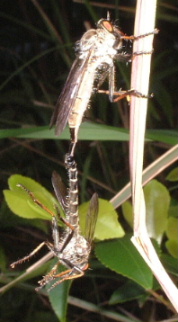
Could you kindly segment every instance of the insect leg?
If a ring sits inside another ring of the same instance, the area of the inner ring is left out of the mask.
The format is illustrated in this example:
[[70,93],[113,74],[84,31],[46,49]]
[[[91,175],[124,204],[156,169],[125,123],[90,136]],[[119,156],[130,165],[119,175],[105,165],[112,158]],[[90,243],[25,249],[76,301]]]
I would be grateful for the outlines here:
[[[112,102],[116,102],[128,96],[134,96],[142,98],[152,98],[153,96],[153,94],[149,95],[145,95],[141,93],[134,89],[130,89],[130,90],[114,92],[113,95],[114,96],[118,96],[112,100]],[[99,90],[98,92],[102,94],[105,94],[110,95],[110,91],[108,90]]]
[[128,96],[135,96],[141,98],[152,98],[153,96],[153,94],[149,95],[145,95],[141,93],[134,89],[130,89],[130,90],[118,92],[114,93],[114,95],[119,96],[115,98],[114,101],[115,102],[116,102]]
[[48,283],[55,278],[56,273],[57,269],[60,264],[60,262],[58,262],[58,263],[54,265],[50,272],[44,276],[43,275],[43,279],[37,282],[41,285],[34,290],[38,291],[44,286]]
[[63,251],[69,243],[73,236],[74,232],[74,230],[72,230],[68,235],[65,241],[64,242],[64,243],[60,249],[61,254]]
[[[74,232],[74,227],[69,223],[64,218],[60,216],[60,213],[58,213],[59,220],[63,223],[68,227],[71,229],[71,233],[70,231],[64,243],[61,248],[60,238],[59,240],[59,235],[58,224],[56,216],[55,215],[52,219],[52,233],[54,242],[54,246],[55,250],[62,252],[65,248],[67,244],[68,244],[72,237]],[[53,246],[51,250],[53,251]],[[51,248],[49,247],[48,247],[49,249]],[[60,249],[59,247],[60,245]]]
[[48,290],[48,292],[55,287],[63,282],[67,280],[70,280],[78,278],[84,275],[84,271],[76,267],[71,268],[73,269],[69,269],[53,276],[55,278],[61,278],[61,279],[52,285]]
[[159,32],[159,30],[158,29],[154,29],[153,31],[140,35],[136,36],[132,35],[131,36],[127,36],[125,35],[121,36],[122,39],[129,40],[137,40],[143,38],[144,38],[151,35],[158,34]]
[[[152,95],[150,96],[145,95],[141,93],[134,89],[127,90],[125,91],[121,91],[121,90],[116,92],[115,89],[115,69],[113,64],[109,69],[109,90],[98,90],[98,93],[105,94],[106,94],[109,96],[109,100],[112,102],[116,102],[128,96],[132,96],[131,95],[138,97],[144,98],[148,98],[152,97]],[[139,55],[144,54],[143,52],[139,52],[132,55]],[[130,59],[132,57],[134,57],[129,55]]]
[[[59,242],[59,235],[58,224],[56,216],[55,216],[53,217],[52,218],[52,234],[55,248],[58,248]],[[59,218],[61,218],[60,216]]]
[[17,184],[18,187],[20,187],[27,192],[30,197],[34,202],[35,203],[48,213],[53,217],[56,215],[49,209],[38,200],[32,192],[23,185],[21,184]]
[[60,262],[58,262],[47,275],[44,276],[43,279],[38,282],[40,285],[37,289],[36,287],[36,291],[38,291],[47,284],[51,281],[57,278],[61,278],[61,279],[52,285],[48,290],[48,292],[53,288],[62,283],[63,281],[78,278],[84,275],[84,271],[87,270],[88,266],[88,263],[82,270],[79,268],[75,266],[58,274],[56,274],[57,269],[60,264]]
[[133,60],[135,56],[144,55],[149,55],[153,53],[153,49],[149,51],[144,51],[146,52],[142,51],[138,52],[134,52],[131,56],[131,60]]
[[29,255],[27,255],[21,259],[18,260],[14,262],[9,266],[12,268],[16,267],[15,266],[24,262],[32,257],[45,245],[48,247],[48,244],[45,242],[43,242],[37,246]]

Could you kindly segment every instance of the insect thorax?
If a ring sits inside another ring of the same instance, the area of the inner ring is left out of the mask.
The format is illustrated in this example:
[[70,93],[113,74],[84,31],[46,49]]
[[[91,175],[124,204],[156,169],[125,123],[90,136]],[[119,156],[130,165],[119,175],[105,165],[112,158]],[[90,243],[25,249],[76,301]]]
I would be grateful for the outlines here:
[[61,260],[63,259],[69,262],[74,266],[76,266],[80,268],[85,265],[88,260],[91,248],[86,239],[81,235],[74,235],[70,242],[68,243],[62,253],[59,257]]

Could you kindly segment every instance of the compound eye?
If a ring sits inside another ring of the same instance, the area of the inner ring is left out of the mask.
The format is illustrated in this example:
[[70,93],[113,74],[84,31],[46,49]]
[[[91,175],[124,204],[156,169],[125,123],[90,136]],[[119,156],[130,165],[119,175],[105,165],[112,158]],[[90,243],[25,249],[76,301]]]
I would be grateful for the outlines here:
[[98,27],[104,28],[106,30],[111,33],[113,33],[114,29],[113,31],[113,26],[111,22],[107,20],[101,19],[98,23]]
[[112,33],[113,31],[113,25],[111,24],[112,23],[107,20],[103,20],[102,24],[105,29],[109,32]]

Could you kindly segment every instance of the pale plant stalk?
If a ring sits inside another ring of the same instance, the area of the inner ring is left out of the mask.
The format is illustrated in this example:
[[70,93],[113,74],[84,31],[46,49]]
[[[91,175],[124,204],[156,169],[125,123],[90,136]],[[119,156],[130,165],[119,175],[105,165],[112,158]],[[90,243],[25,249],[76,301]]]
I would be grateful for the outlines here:
[[[176,162],[178,159],[178,145],[176,145],[172,147],[157,159],[146,168],[144,169],[142,179],[142,185],[145,186],[148,182],[154,178],[160,173],[161,173],[166,169],[172,164]],[[110,201],[113,205],[115,209],[122,205],[125,201],[131,197],[131,186],[130,181],[126,186],[115,195]]]
[[[134,235],[131,240],[143,258],[150,268],[162,287],[164,291],[177,312],[178,310],[178,291],[162,265],[149,238],[146,225],[146,212],[145,201],[142,186],[143,155],[144,153],[144,140],[146,124],[147,106],[147,99],[144,99],[135,97],[131,97],[130,137],[130,163],[131,185],[133,206],[134,218]],[[138,0],[137,3],[135,26],[134,34],[137,35],[144,34],[154,30],[156,6],[156,0]],[[143,55],[135,56],[132,66],[132,70],[131,87],[144,94],[148,93],[151,58],[151,55],[147,55]],[[152,49],[153,35],[135,41],[133,51],[136,52],[150,52]]]

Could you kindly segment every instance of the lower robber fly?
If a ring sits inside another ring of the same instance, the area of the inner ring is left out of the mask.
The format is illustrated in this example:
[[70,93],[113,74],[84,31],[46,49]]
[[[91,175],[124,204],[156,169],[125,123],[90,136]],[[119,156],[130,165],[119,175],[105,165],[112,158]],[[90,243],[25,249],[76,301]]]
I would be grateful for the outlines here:
[[[53,253],[53,256],[58,258],[58,262],[54,266],[48,274],[44,276],[42,280],[39,281],[40,286],[35,290],[38,290],[50,282],[59,278],[48,290],[49,290],[66,280],[74,279],[83,276],[88,267],[88,261],[91,250],[91,245],[94,235],[98,211],[98,196],[95,192],[91,199],[86,219],[85,237],[81,235],[79,224],[78,207],[78,174],[75,160],[67,154],[65,160],[65,164],[68,171],[69,183],[68,194],[64,196],[64,187],[60,176],[54,171],[52,175],[52,184],[57,198],[66,216],[65,218],[61,217],[58,210],[58,216],[43,205],[39,200],[35,198],[34,194],[25,187],[19,184],[29,195],[36,204],[49,213],[52,217],[52,228],[53,244],[45,241],[36,247],[30,254],[10,265],[13,269],[17,264],[21,264],[36,254],[45,244],[49,250]],[[66,226],[62,235],[59,234],[58,223],[58,218]],[[64,271],[59,273],[57,272],[59,264],[63,264],[67,269]]]
[[[151,52],[146,53],[144,52],[135,53],[131,55],[123,51],[123,40],[136,40],[154,34],[159,33],[157,29],[149,33],[137,36],[125,36],[110,20],[109,14],[107,19],[102,19],[98,21],[96,29],[91,29],[84,33],[76,48],[77,56],[73,64],[63,89],[59,97],[53,114],[51,119],[50,126],[56,125],[55,134],[60,136],[68,121],[71,137],[71,144],[69,152],[70,155],[74,155],[75,146],[77,142],[79,129],[84,113],[88,106],[92,94],[97,92],[109,94],[109,98],[111,102],[115,102],[129,95],[134,95],[140,97],[148,97],[133,89],[126,91],[115,91],[115,71],[114,60],[123,61],[130,61],[135,55],[150,54]],[[107,91],[98,90],[108,75],[109,81],[109,90]]]

